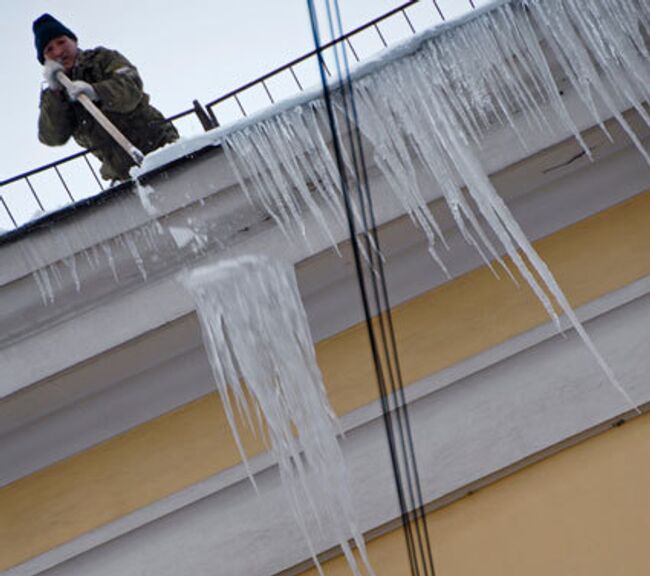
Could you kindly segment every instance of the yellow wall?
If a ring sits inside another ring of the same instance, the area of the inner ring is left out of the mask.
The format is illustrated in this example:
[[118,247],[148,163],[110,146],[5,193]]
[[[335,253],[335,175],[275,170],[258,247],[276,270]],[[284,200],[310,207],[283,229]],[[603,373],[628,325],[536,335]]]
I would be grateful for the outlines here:
[[[645,415],[563,451],[428,515],[437,576],[650,576],[650,414]],[[368,552],[377,576],[410,576],[402,530],[398,529],[370,542]],[[349,576],[350,572],[343,558],[339,557],[323,564],[326,576]],[[309,569],[304,576],[316,576],[316,569]]]
[[[239,462],[219,400],[211,394],[0,489],[0,570],[12,566],[206,478]],[[527,287],[516,288],[508,279],[496,280],[485,267],[468,273],[395,308],[394,317],[404,377],[407,384],[471,356],[547,321],[544,311]],[[552,269],[574,306],[578,306],[650,274],[650,191],[538,241],[535,246]],[[331,402],[340,415],[369,403],[378,397],[363,324],[359,325],[317,344],[317,355]],[[250,455],[259,452],[263,447],[249,437],[247,444]]]

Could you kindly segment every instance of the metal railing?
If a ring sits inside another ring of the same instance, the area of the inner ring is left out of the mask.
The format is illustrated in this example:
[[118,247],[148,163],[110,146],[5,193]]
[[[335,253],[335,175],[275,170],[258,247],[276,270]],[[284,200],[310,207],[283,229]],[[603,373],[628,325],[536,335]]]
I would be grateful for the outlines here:
[[[49,181],[45,184],[50,191],[53,185],[58,186],[60,194],[64,194],[63,201],[58,203],[57,210],[89,196],[88,189],[95,190],[90,196],[103,193],[109,186],[103,184],[98,175],[98,162],[89,150],[84,150],[20,174],[0,182],[0,204],[12,225],[16,229],[36,219],[47,211],[45,204],[35,185],[35,179],[43,179]],[[296,71],[297,66],[316,57],[317,51],[312,50],[269,72],[228,92],[202,106],[197,100],[193,101],[193,107],[170,116],[167,120],[176,123],[180,120],[191,118],[197,119],[205,131],[219,126],[218,107],[229,101],[234,101],[240,117],[246,117],[249,113],[241,100],[245,92],[260,87],[271,106],[278,99],[273,95],[268,81],[283,74],[288,74],[294,87],[294,94],[304,91],[305,88]],[[389,44],[379,25],[389,20],[398,18],[404,21],[408,29],[407,34],[415,34],[417,31],[407,10],[417,4],[423,5],[425,0],[410,0],[323,45],[322,50],[326,51],[343,42],[347,45],[352,56],[358,63],[361,59],[358,51],[353,43],[356,37],[370,30],[374,31],[384,48]],[[23,188],[23,197],[32,197],[36,213],[20,222],[4,196],[10,186]],[[83,181],[84,195],[75,195],[70,176],[66,179],[63,170],[73,164],[75,165],[76,179]],[[446,19],[441,6],[442,0],[431,0],[429,7],[442,21]],[[476,8],[474,0],[467,0],[467,10]],[[0,235],[11,231],[0,229]],[[83,174],[79,174],[79,164],[83,169]],[[332,75],[326,65],[326,73]]]

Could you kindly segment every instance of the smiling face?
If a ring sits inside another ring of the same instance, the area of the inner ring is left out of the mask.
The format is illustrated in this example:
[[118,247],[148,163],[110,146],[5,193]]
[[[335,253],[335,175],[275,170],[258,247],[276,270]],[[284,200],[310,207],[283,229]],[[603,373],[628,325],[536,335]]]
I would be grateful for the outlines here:
[[77,55],[77,42],[67,36],[59,36],[49,41],[43,51],[43,55],[46,60],[58,60],[63,66],[67,74],[71,70],[74,65]]

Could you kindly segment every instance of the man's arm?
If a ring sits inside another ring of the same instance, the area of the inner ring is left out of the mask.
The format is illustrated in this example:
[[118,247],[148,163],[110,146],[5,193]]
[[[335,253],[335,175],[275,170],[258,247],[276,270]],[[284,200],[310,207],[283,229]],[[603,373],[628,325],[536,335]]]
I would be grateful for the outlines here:
[[40,105],[40,110],[38,122],[38,136],[40,141],[45,144],[51,146],[63,145],[68,141],[74,130],[76,119],[71,104],[67,99],[63,91],[54,91],[49,88],[41,92]]
[[129,113],[135,109],[144,97],[143,84],[135,67],[123,56],[117,51],[103,49],[97,57],[102,70],[103,80],[92,84],[99,99],[103,111],[108,112]]

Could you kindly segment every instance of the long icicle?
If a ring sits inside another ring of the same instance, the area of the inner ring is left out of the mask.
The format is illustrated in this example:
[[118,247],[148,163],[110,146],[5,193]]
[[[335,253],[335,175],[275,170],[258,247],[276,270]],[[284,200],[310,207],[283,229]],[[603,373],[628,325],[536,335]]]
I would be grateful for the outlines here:
[[[271,449],[277,461],[284,490],[294,516],[305,538],[320,574],[322,574],[310,528],[314,523],[324,535],[331,535],[341,547],[355,576],[360,576],[361,572],[348,541],[352,539],[359,550],[367,573],[372,575],[373,571],[366,559],[364,540],[354,518],[352,498],[348,487],[344,459],[336,437],[340,428],[327,398],[293,271],[289,266],[260,257],[250,256],[202,267],[184,275],[181,280],[194,299],[210,364],[238,448],[253,482],[253,478],[239,433],[229,393],[233,396],[248,422],[252,422],[250,407],[262,414]],[[254,406],[249,405],[240,378],[250,393]]]
[[[427,237],[432,256],[446,270],[436,245],[445,240],[428,206],[416,170],[420,165],[441,190],[463,237],[478,250],[486,262],[494,258],[512,276],[499,253],[506,252],[558,328],[562,329],[556,307],[566,316],[613,385],[631,406],[637,408],[591,341],[555,280],[495,190],[477,153],[489,129],[497,125],[510,130],[526,146],[528,133],[517,127],[519,116],[534,134],[561,126],[569,129],[590,158],[590,151],[562,98],[555,77],[558,67],[595,123],[604,128],[604,118],[614,116],[649,163],[650,156],[619,110],[620,105],[635,108],[648,125],[650,120],[641,103],[650,96],[650,62],[643,32],[650,33],[650,4],[636,0],[520,0],[504,3],[470,21],[432,37],[413,52],[360,77],[355,84],[361,118],[358,125],[374,149],[375,160],[396,198]],[[291,218],[303,219],[302,210],[310,210],[322,227],[327,225],[319,206],[324,202],[305,202],[304,189],[296,180],[304,177],[304,170],[287,169],[286,155],[275,152],[280,148],[319,159],[308,170],[330,192],[318,195],[341,202],[339,190],[324,167],[333,165],[332,155],[319,128],[325,121],[317,116],[322,104],[315,102],[309,109],[315,134],[307,140],[299,130],[291,130],[293,110],[288,110],[224,138],[228,155],[238,167],[262,165],[291,177],[280,186],[246,169],[239,177],[254,183],[254,196],[265,198],[265,206],[286,228],[297,227]],[[300,213],[287,214],[283,195],[292,188],[301,190]],[[465,187],[478,210],[474,211],[460,189]],[[496,236],[498,244],[487,235],[479,215]],[[329,206],[329,213],[340,219],[340,209]]]

